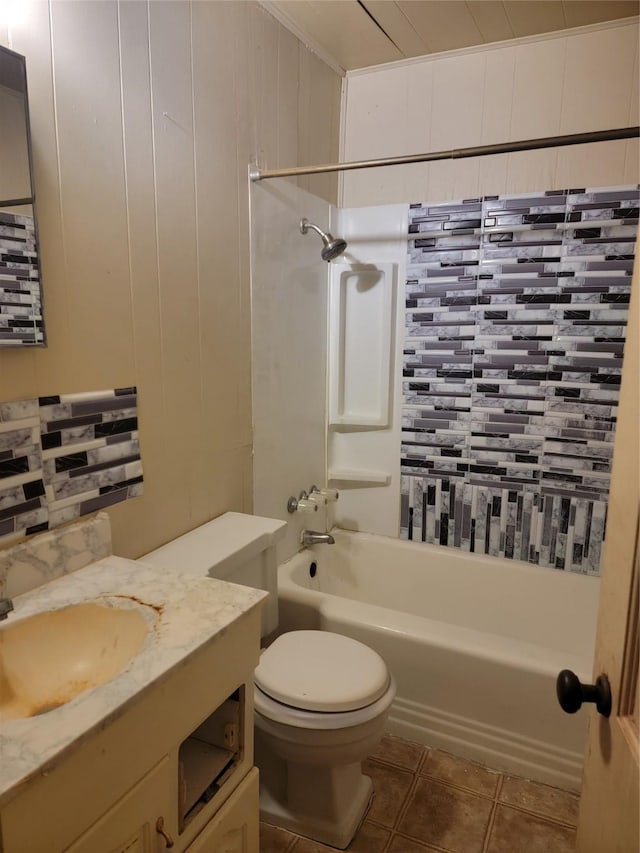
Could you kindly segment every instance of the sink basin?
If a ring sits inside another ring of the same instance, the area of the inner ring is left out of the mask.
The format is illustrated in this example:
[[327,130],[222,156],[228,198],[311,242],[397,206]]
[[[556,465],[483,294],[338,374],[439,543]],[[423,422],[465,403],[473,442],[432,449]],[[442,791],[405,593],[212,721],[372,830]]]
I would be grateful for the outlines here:
[[148,634],[150,625],[140,607],[112,607],[92,602],[85,602],[56,610],[42,612],[12,623],[9,619],[0,629],[0,721],[35,716],[58,708],[85,691],[108,682],[121,672],[142,647]]

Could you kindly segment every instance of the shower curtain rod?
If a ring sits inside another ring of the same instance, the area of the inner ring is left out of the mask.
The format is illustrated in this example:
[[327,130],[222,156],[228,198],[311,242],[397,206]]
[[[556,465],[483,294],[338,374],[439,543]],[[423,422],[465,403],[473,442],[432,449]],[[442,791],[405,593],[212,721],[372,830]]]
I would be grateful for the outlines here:
[[640,136],[640,126],[555,136],[455,149],[435,152],[358,161],[276,169],[261,169],[252,167],[248,175],[253,183],[264,179],[345,171],[395,165],[474,157],[597,142],[634,138]]

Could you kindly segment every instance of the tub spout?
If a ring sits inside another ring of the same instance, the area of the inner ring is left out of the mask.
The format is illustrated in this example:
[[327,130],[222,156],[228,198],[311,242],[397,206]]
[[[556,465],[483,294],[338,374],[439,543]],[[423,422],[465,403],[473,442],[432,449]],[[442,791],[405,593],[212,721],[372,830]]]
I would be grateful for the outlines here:
[[334,537],[328,533],[324,533],[308,530],[303,530],[301,536],[301,542],[306,547],[317,544],[334,544],[335,542]]

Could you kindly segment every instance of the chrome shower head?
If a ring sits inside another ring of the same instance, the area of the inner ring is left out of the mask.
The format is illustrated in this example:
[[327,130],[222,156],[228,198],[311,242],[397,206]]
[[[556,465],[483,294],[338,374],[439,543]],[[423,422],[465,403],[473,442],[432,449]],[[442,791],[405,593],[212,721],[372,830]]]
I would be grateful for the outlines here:
[[300,222],[300,232],[306,235],[309,229],[315,230],[320,236],[323,242],[323,247],[321,251],[322,259],[328,262],[334,259],[343,253],[347,247],[347,242],[341,238],[336,238],[328,232],[325,232],[313,223],[309,222],[306,218],[302,218]]

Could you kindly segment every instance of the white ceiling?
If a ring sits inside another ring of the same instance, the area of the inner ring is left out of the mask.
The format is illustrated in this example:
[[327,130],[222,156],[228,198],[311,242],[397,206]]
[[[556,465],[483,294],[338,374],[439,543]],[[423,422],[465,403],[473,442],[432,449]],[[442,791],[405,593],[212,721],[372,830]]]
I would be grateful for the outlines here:
[[316,48],[338,68],[345,71],[423,55],[581,26],[638,15],[640,8],[639,0],[263,0],[263,5],[312,47]]

